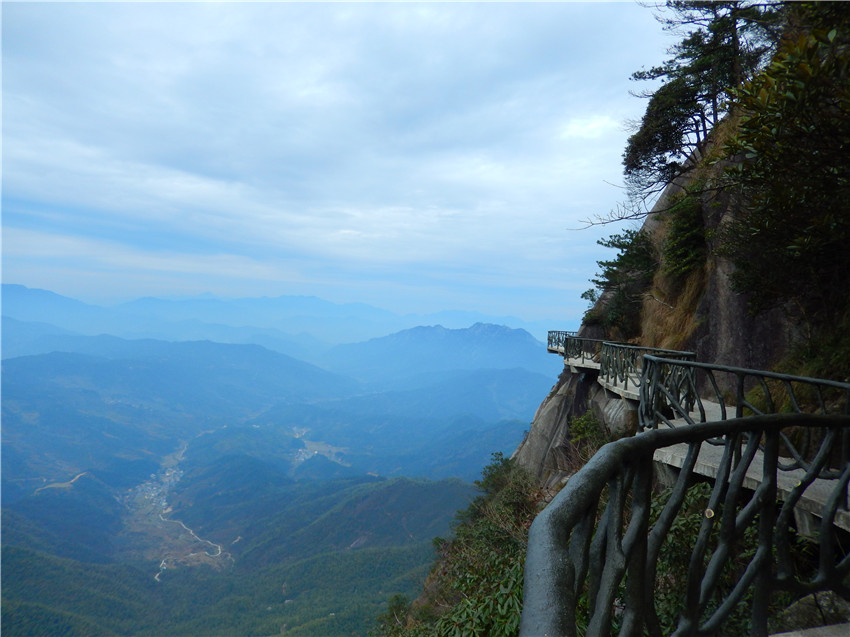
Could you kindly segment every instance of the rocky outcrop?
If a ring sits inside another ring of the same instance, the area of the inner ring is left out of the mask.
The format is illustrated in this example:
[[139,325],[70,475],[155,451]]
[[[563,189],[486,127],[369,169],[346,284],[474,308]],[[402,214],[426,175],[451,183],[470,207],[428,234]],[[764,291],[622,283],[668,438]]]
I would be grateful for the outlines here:
[[598,371],[589,369],[578,370],[565,366],[564,370],[550,393],[537,410],[531,428],[514,453],[513,458],[539,480],[547,492],[556,492],[577,468],[570,452],[570,424],[573,418],[592,411],[607,430],[608,434],[615,438],[634,433],[637,426],[637,403],[605,389],[597,381]]
[[522,442],[514,453],[513,458],[539,480],[548,489],[559,483],[562,477],[569,474],[567,449],[569,438],[569,422],[571,418],[586,411],[586,396],[596,384],[595,376],[589,380],[586,374],[573,374],[566,366],[556,384],[536,412],[530,429]]
[[[693,351],[698,361],[758,369],[771,369],[800,335],[800,330],[785,307],[754,316],[749,313],[747,297],[732,291],[729,278],[733,266],[729,261],[716,255],[721,233],[717,231],[734,214],[735,200],[708,188],[702,196],[703,221],[709,238],[708,256],[703,267],[683,280],[668,276],[659,268],[644,298],[640,321],[641,333],[634,341],[646,346]],[[592,370],[571,370],[566,366],[555,387],[538,409],[527,436],[514,453],[517,462],[538,477],[546,487],[555,487],[574,470],[569,463],[569,428],[572,419],[592,410],[609,433],[616,437],[629,433],[636,428],[636,405],[600,387]],[[670,205],[670,198],[682,190],[681,185],[670,185],[645,220],[643,227],[660,253],[666,234],[665,211]],[[589,338],[606,338],[598,325],[583,325],[578,335]],[[603,310],[607,298],[604,294],[592,311],[597,314]],[[703,171],[698,178],[712,178]]]

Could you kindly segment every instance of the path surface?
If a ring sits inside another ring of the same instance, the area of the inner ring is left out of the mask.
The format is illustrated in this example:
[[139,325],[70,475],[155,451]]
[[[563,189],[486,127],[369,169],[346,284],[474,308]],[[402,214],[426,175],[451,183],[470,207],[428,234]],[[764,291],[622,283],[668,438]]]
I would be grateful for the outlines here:
[[846,637],[850,636],[850,623],[832,625],[793,631],[783,633],[775,634],[771,637]]
[[[819,518],[835,486],[835,481],[818,479],[808,486],[795,507],[795,518],[804,535],[813,536],[817,523],[812,520],[812,516]],[[705,442],[701,447],[693,472],[707,477],[716,478],[723,454],[723,447]],[[654,454],[655,461],[680,469],[684,464],[688,451],[688,444],[676,444],[656,450]],[[780,499],[784,500],[805,476],[805,471],[801,469],[777,472],[777,491]],[[754,491],[761,483],[763,472],[763,453],[758,451],[747,469],[743,483],[744,487]],[[706,415],[706,422],[722,420],[720,404],[702,400]],[[850,532],[850,512],[839,507],[836,511],[835,525]],[[687,420],[678,419],[671,422],[674,426],[688,426]],[[700,419],[700,412],[691,412],[690,416],[697,423]]]

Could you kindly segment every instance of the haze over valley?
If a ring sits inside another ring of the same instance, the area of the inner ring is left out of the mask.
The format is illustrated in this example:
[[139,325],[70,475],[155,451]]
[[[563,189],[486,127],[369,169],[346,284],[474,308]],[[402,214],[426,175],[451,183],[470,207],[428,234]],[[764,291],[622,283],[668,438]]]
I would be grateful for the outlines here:
[[[413,594],[421,585],[433,556],[430,539],[449,533],[451,519],[475,494],[472,484],[495,451],[510,454],[522,438],[540,400],[557,376],[559,361],[525,330],[480,322],[464,328],[418,326],[358,342],[327,343],[320,336],[351,333],[347,326],[359,318],[374,331],[406,319],[364,305],[340,307],[314,298],[170,301],[147,299],[110,308],[90,305],[43,290],[4,284],[2,340],[4,627],[63,626],[71,633],[122,633],[129,625],[140,634],[262,634],[285,625],[296,634],[333,634],[365,630],[392,593]],[[127,587],[117,608],[101,577]],[[307,324],[317,325],[322,334],[292,331]],[[212,330],[230,341],[203,340]],[[293,354],[310,350],[304,361]]]

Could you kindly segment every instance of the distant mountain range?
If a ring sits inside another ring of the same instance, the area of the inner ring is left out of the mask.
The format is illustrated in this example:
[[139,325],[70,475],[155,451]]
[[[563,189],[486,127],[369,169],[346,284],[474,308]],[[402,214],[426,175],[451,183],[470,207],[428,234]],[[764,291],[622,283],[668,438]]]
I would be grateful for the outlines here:
[[526,331],[493,324],[477,323],[466,329],[448,329],[442,326],[420,326],[364,342],[338,345],[327,351],[324,366],[366,381],[379,381],[383,383],[409,377],[424,377],[449,370],[503,369],[520,368],[533,372],[551,373],[558,370],[559,362],[548,354],[544,344],[536,340]]
[[178,300],[145,298],[109,307],[88,304],[44,290],[3,283],[2,288],[2,316],[30,323],[45,323],[68,331],[89,335],[105,333],[132,339],[151,338],[166,340],[211,340],[236,343],[255,343],[308,361],[322,346],[363,341],[421,325],[437,325],[457,329],[477,323],[492,323],[526,330],[542,341],[553,326],[545,322],[526,322],[514,317],[491,316],[475,312],[447,311],[422,315],[401,315],[360,303],[337,304],[310,296],[290,296],[232,299],[199,298]]
[[[404,325],[400,317],[361,304],[337,305],[308,296],[267,299],[166,301],[147,298],[111,308],[89,305],[42,290],[3,285],[2,326],[2,623],[9,635],[68,634],[254,634],[331,635],[364,634],[390,594],[420,589],[433,555],[431,536],[448,534],[452,517],[475,494],[471,484],[494,452],[512,452],[563,365],[525,330],[477,321],[462,327]],[[400,321],[403,327],[358,342],[356,338]]]

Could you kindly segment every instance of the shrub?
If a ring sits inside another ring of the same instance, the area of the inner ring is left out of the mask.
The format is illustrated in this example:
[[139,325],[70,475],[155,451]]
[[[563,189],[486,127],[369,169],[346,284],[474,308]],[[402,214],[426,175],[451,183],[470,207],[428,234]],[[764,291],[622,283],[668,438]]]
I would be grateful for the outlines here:
[[[702,207],[699,195],[692,193],[685,193],[665,212],[668,220],[667,231],[662,250],[663,260],[662,270],[664,274],[680,277],[684,277],[696,269],[704,265],[706,256],[706,231],[702,215]],[[702,189],[698,184],[694,190],[698,191]]]
[[529,525],[536,514],[539,497],[536,482],[527,472],[500,453],[495,453],[491,464],[483,470],[482,479],[476,483],[483,492],[467,509],[458,513],[454,539],[434,541],[440,555],[426,586],[426,594],[409,608],[404,621],[399,620],[400,613],[405,609],[406,600],[390,599],[387,613],[380,617],[376,634],[382,637],[397,637],[490,635],[496,637],[509,637],[518,633],[521,610],[523,570]]
[[649,286],[657,266],[657,260],[654,248],[647,233],[641,230],[626,230],[624,234],[613,234],[607,239],[598,241],[598,245],[619,250],[613,259],[596,262],[602,270],[591,281],[601,294],[596,294],[594,290],[589,290],[582,294],[582,299],[598,299],[598,303],[585,314],[584,320],[585,324],[601,324],[607,334],[617,333],[623,339],[636,335],[639,331],[642,296]]

